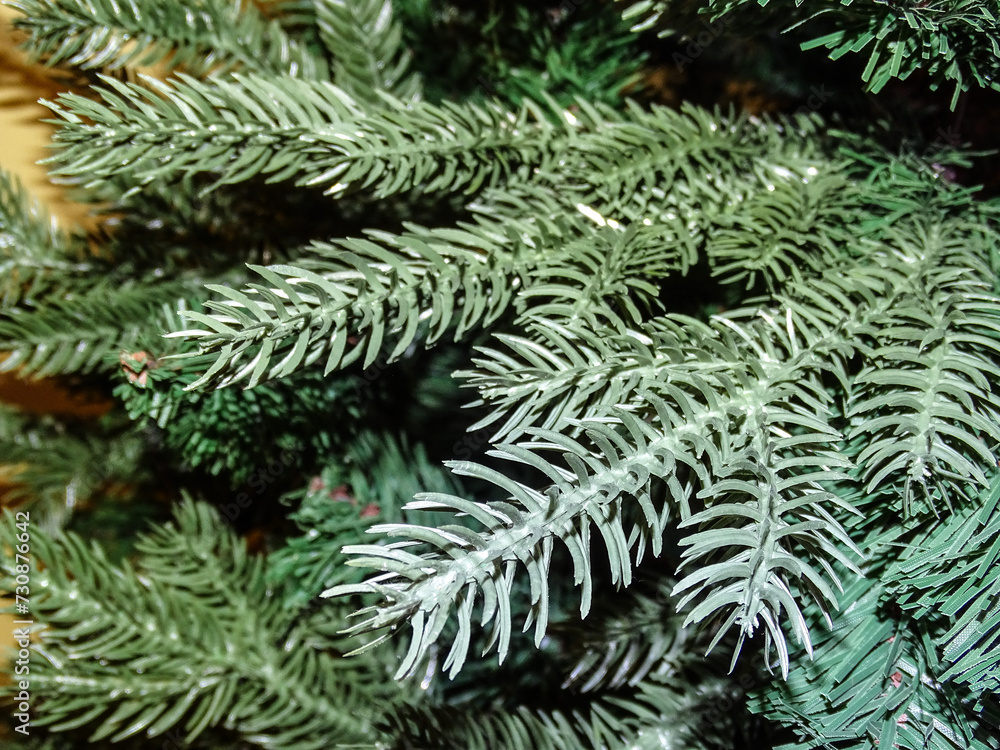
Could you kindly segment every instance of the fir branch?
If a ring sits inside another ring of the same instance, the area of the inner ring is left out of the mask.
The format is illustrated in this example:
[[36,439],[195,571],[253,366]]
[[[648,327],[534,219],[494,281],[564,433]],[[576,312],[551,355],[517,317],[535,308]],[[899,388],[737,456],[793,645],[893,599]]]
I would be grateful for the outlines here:
[[[732,363],[730,372],[712,373],[681,365],[667,370],[669,380],[650,385],[661,427],[655,431],[631,413],[618,410],[615,415],[636,442],[631,444],[589,421],[587,437],[600,451],[596,454],[562,434],[527,429],[565,452],[557,464],[516,446],[502,446],[498,454],[536,467],[557,483],[547,496],[474,465],[454,463],[454,470],[486,479],[512,492],[523,512],[437,496],[418,505],[469,513],[488,529],[481,537],[455,536],[443,530],[414,529],[415,537],[448,553],[434,564],[403,549],[408,543],[352,549],[363,556],[357,563],[388,571],[363,586],[331,590],[331,595],[369,589],[387,602],[355,629],[362,632],[410,619],[415,634],[399,674],[405,674],[424,650],[437,639],[454,603],[461,628],[445,663],[455,672],[464,660],[474,596],[481,590],[486,597],[485,622],[496,620],[494,633],[502,659],[508,642],[509,610],[496,606],[519,559],[537,583],[533,592],[536,640],[544,633],[546,604],[544,582],[554,534],[573,552],[576,582],[584,585],[582,612],[589,607],[588,566],[580,557],[591,522],[597,525],[606,539],[614,580],[627,584],[632,572],[620,508],[630,495],[636,496],[645,522],[632,531],[632,540],[651,538],[655,555],[666,517],[648,503],[648,477],[665,478],[685,524],[719,524],[723,516],[749,519],[747,553],[694,574],[680,584],[681,591],[702,582],[704,601],[690,616],[696,622],[723,610],[728,617],[722,631],[735,624],[749,636],[762,612],[785,674],[790,666],[777,614],[790,609],[801,641],[808,644],[803,614],[791,602],[787,573],[827,607],[834,593],[822,576],[790,555],[766,540],[786,535],[802,544],[837,586],[829,560],[852,566],[841,550],[857,550],[821,502],[850,509],[815,483],[847,478],[835,469],[849,465],[839,454],[828,397],[818,375],[831,370],[845,386],[844,358],[854,350],[853,338],[889,311],[909,306],[907,291],[913,279],[931,279],[943,290],[959,290],[969,258],[934,242],[925,254],[906,260],[886,254],[880,267],[852,260],[853,275],[837,270],[822,282],[792,284],[785,314],[765,313],[755,327],[741,328],[733,318],[719,322],[714,339],[697,348],[712,351],[712,360]],[[675,464],[687,464],[703,483],[702,498],[732,491],[749,498],[733,507],[713,504],[694,516],[688,506],[689,489],[677,482]],[[696,558],[720,553],[738,536],[733,528],[690,536]],[[390,525],[379,529],[390,535],[409,536],[412,527]],[[717,591],[719,582],[733,576],[730,590]],[[768,520],[770,498],[778,515]],[[758,534],[753,523],[770,529]]]
[[[205,504],[184,502],[177,511],[177,521],[147,536],[138,546],[142,554],[137,570],[113,567],[98,548],[89,548],[73,534],[49,536],[36,529],[31,533],[32,614],[48,627],[38,629],[31,683],[40,714],[33,723],[57,732],[87,725],[93,740],[109,737],[116,741],[142,733],[150,740],[173,728],[192,741],[209,727],[226,727],[259,747],[292,750],[328,747],[330,742],[352,743],[373,742],[377,736],[372,726],[376,706],[386,707],[396,691],[372,671],[366,679],[362,665],[337,665],[333,656],[304,649],[286,650],[282,638],[295,614],[264,582],[263,566]],[[0,529],[7,550],[15,548],[18,533],[11,514]],[[10,552],[3,564],[12,573],[15,560]],[[198,666],[193,668],[191,649],[198,650]]]
[[261,174],[270,182],[294,179],[297,185],[320,186],[335,194],[351,188],[369,190],[381,198],[418,187],[425,191],[464,190],[469,193],[509,175],[523,164],[538,165],[545,161],[549,142],[559,134],[534,106],[512,113],[493,105],[438,106],[420,104],[409,107],[387,95],[379,112],[368,112],[332,84],[294,79],[236,75],[203,83],[182,74],[170,84],[147,78],[149,89],[104,78],[107,88],[97,88],[103,103],[66,93],[50,106],[63,123],[55,138],[64,147],[53,159],[56,174],[86,177],[91,184],[122,174],[141,184],[191,173],[218,174],[216,185],[239,182]]
[[929,76],[935,84],[947,80],[956,82],[951,104],[953,109],[960,93],[970,88],[973,81],[980,86],[997,87],[996,78],[1000,68],[1000,46],[997,42],[1000,26],[996,3],[988,0],[929,1],[907,8],[905,14],[887,3],[866,5],[854,2],[843,3],[841,7],[818,12],[806,20],[819,18],[835,27],[832,32],[803,43],[804,50],[822,46],[831,50],[830,57],[836,59],[850,52],[870,52],[862,77],[871,91],[878,92],[893,78],[905,79],[918,69]]
[[799,739],[780,750],[796,748],[828,748],[834,741],[850,747],[895,746],[909,750],[924,750],[929,747],[945,750],[992,750],[997,745],[989,727],[977,721],[970,706],[949,685],[940,683],[934,655],[926,650],[930,640],[919,621],[902,622],[880,615],[877,608],[883,591],[877,582],[861,578],[840,597],[846,606],[829,636],[816,646],[813,664],[794,673],[787,682],[776,685],[751,704],[791,727]]
[[667,372],[680,368],[690,368],[691,373],[729,372],[730,362],[714,360],[697,333],[705,329],[698,321],[682,316],[664,316],[636,328],[623,331],[603,327],[567,326],[555,321],[537,321],[526,326],[527,337],[498,332],[493,339],[504,348],[478,347],[479,357],[472,361],[478,369],[456,372],[478,389],[483,403],[490,406],[489,414],[471,429],[494,425],[494,439],[517,439],[532,425],[577,434],[579,430],[573,422],[616,404],[633,405],[635,393],[650,387]]
[[126,67],[164,65],[167,69],[182,68],[195,75],[224,72],[236,68],[249,72],[284,74],[310,79],[325,78],[325,63],[283,31],[277,22],[267,20],[254,5],[223,0],[204,0],[194,5],[170,0],[140,6],[133,0],[121,3],[110,0],[58,0],[51,2],[36,0],[15,0],[8,4],[25,14],[15,20],[15,26],[30,33],[26,46],[31,53],[49,65],[68,64],[82,68],[112,71]]
[[411,226],[408,234],[369,233],[372,239],[353,239],[313,245],[313,255],[294,266],[253,267],[271,287],[255,284],[242,291],[210,286],[228,299],[207,303],[213,314],[188,313],[189,325],[204,325],[170,334],[200,343],[200,352],[217,352],[217,358],[203,377],[188,387],[194,389],[213,383],[223,385],[249,378],[249,387],[323,360],[325,374],[361,359],[368,368],[384,346],[392,347],[386,361],[398,360],[419,337],[428,346],[448,335],[457,339],[473,329],[488,326],[512,305],[524,315],[560,322],[610,323],[620,329],[643,318],[636,302],[648,307],[655,305],[656,278],[686,271],[691,262],[687,254],[651,229],[578,232],[565,224],[536,227],[527,222],[502,229],[487,224],[462,229],[429,230]]
[[[497,335],[498,347],[480,347],[475,369],[457,373],[476,387],[492,411],[477,426],[500,424],[495,437],[515,438],[533,424],[574,434],[573,420],[599,413],[601,406],[634,403],[634,394],[644,389],[659,392],[675,373],[733,373],[733,363],[708,344],[700,324],[682,315],[656,318],[630,331],[561,326],[549,321],[527,327],[528,336]],[[862,245],[857,255],[832,258],[820,276],[787,281],[773,308],[748,307],[726,315],[741,322],[764,315],[756,325],[771,326],[773,321],[794,320],[806,345],[795,348],[796,356],[823,359],[842,384],[848,385],[846,360],[895,308],[909,306],[908,296],[914,288],[933,288],[945,298],[980,290],[983,277],[982,255],[992,233],[981,234],[961,218],[934,225],[933,231],[954,239],[939,244],[921,245],[910,240],[906,229],[885,230],[897,247],[894,251],[872,241]],[[769,334],[761,330],[753,335],[761,342]],[[931,230],[918,223],[917,233]]]
[[[778,496],[770,517],[757,522],[773,526],[774,539],[754,535],[754,542],[738,542],[763,556],[748,566],[738,559],[717,566],[712,576],[702,579],[695,573],[679,585],[682,591],[701,581],[706,603],[692,612],[688,620],[697,622],[723,609],[730,616],[723,630],[736,623],[745,634],[752,634],[762,611],[781,654],[783,672],[789,668],[779,623],[781,610],[797,611],[788,596],[788,577],[799,579],[811,594],[829,603],[833,592],[823,576],[793,560],[777,561],[786,552],[775,540],[783,535],[802,544],[807,558],[817,560],[836,587],[840,585],[826,561],[830,557],[850,566],[838,545],[858,552],[821,502],[844,503],[812,486],[815,479],[847,478],[835,469],[846,464],[830,447],[804,448],[794,457],[759,455],[756,460],[782,478],[758,485],[730,479],[734,469],[751,468],[752,437],[760,432],[755,415],[772,415],[768,430],[781,436],[799,428],[827,434],[806,436],[814,442],[835,443],[836,433],[822,423],[822,389],[808,375],[825,366],[808,357],[794,357],[763,368],[748,361],[742,378],[709,379],[701,374],[687,374],[663,389],[670,401],[649,395],[646,409],[655,411],[659,427],[623,410],[583,425],[594,450],[559,433],[534,429],[527,431],[544,442],[523,446],[503,445],[491,454],[534,467],[556,483],[545,494],[467,461],[449,463],[455,472],[491,482],[513,494],[507,503],[487,504],[441,495],[420,496],[410,507],[467,513],[487,529],[479,534],[458,533],[456,527],[432,528],[389,524],[372,530],[409,539],[383,547],[357,546],[344,550],[360,556],[354,563],[387,571],[361,585],[335,587],[323,594],[333,596],[370,590],[386,602],[352,630],[367,633],[409,619],[414,634],[397,676],[407,674],[430,645],[436,641],[455,606],[460,629],[444,664],[453,674],[461,668],[468,647],[473,605],[479,592],[484,596],[483,624],[494,622],[493,637],[502,661],[510,640],[510,579],[519,561],[531,575],[536,644],[544,636],[548,613],[546,576],[555,538],[567,545],[573,560],[575,583],[583,586],[581,614],[590,610],[589,528],[594,524],[604,539],[614,583],[628,585],[632,574],[631,548],[637,543],[639,558],[648,540],[655,555],[660,553],[665,525],[677,506],[686,523],[716,522],[725,508],[709,508],[693,517],[688,503],[693,488],[678,476],[678,466],[688,466],[705,487],[701,497],[721,492],[745,493],[748,506],[765,502],[760,498]],[[727,545],[697,534],[689,538],[695,556],[710,556]],[[650,481],[665,479],[672,503],[658,509],[650,499]],[[643,519],[626,535],[622,503],[635,503]],[[440,549],[434,559],[409,552],[412,539]],[[741,357],[722,325],[717,350],[728,349],[732,361]],[[732,575],[735,589],[709,594],[717,582]],[[549,460],[529,447],[558,448],[560,461]],[[781,448],[794,452],[805,438],[782,437]],[[776,324],[761,336],[765,342],[782,332]],[[799,467],[818,466],[813,476],[799,476]],[[795,623],[800,640],[807,640],[799,613]],[[608,422],[621,425],[629,437],[621,437]],[[802,486],[803,499],[793,494],[796,485]],[[802,405],[777,406],[794,399]]]
[[863,237],[894,237],[896,224],[901,221],[923,220],[929,217],[946,216],[983,224],[998,212],[996,201],[983,201],[976,188],[945,179],[946,170],[968,168],[972,162],[968,152],[940,142],[921,149],[906,147],[894,152],[857,134],[839,133],[838,153],[846,159],[845,166],[858,185],[865,208],[858,218],[858,231]]
[[[563,308],[529,308],[520,320],[525,334],[497,334],[498,347],[480,347],[475,369],[456,372],[479,390],[482,402],[492,409],[475,427],[502,423],[494,437],[515,438],[530,425],[571,430],[568,422],[602,405],[625,403],[629,394],[642,387],[651,388],[659,375],[680,364],[707,370],[727,367],[685,331],[699,327],[693,320],[675,316],[643,321],[646,317],[568,320],[544,312],[561,312]],[[842,164],[821,164],[821,168],[799,165],[799,174],[781,166],[760,173],[761,187],[716,216],[703,204],[696,219],[688,220],[660,207],[644,206],[643,211],[664,211],[654,222],[645,217],[634,237],[655,253],[660,242],[672,251],[677,272],[684,275],[703,257],[713,264],[713,272],[729,282],[760,275],[773,293],[785,286],[793,296],[809,288],[810,278],[858,267],[858,261],[847,256],[836,243],[845,240],[844,222],[857,211],[864,194],[856,184],[845,180]],[[511,214],[476,205],[493,218],[538,210],[538,202],[551,207],[552,215],[564,211],[546,191],[534,187],[517,191]],[[653,278],[667,272],[660,255],[660,263],[636,263]],[[597,264],[583,271],[595,286],[608,280]],[[567,285],[565,299],[580,304],[580,290]],[[802,231],[785,234],[790,221]],[[615,255],[604,250],[598,254],[610,260]],[[841,294],[856,294],[845,286]],[[564,262],[554,258],[550,265]]]
[[976,497],[964,486],[968,481],[980,488],[988,484],[985,467],[994,468],[993,447],[1000,443],[1000,400],[992,385],[1000,376],[996,358],[1000,351],[1000,300],[991,294],[990,269],[968,246],[980,238],[954,225],[915,226],[913,235],[898,236],[897,244],[912,264],[934,256],[943,265],[931,268],[887,314],[859,333],[874,340],[866,355],[869,365],[855,378],[847,413],[854,423],[853,435],[869,435],[867,444],[857,457],[867,492],[899,492],[904,513],[910,515],[918,498],[937,514],[940,503],[952,508],[952,499]]
[[787,282],[818,275],[843,255],[842,247],[853,238],[846,228],[858,201],[857,188],[837,166],[833,169],[806,168],[806,175],[797,178],[790,170],[779,167],[773,169],[775,180],[766,183],[765,189],[750,195],[741,202],[737,211],[719,217],[719,229],[707,228],[707,254],[715,275],[724,283],[735,283],[745,280],[746,289],[752,289],[761,280],[769,293],[778,293]]
[[543,171],[538,179],[578,195],[577,202],[589,205],[609,219],[618,219],[618,214],[636,201],[634,194],[647,191],[668,203],[682,196],[683,203],[692,207],[702,195],[712,201],[742,200],[740,175],[749,175],[757,182],[756,171],[770,164],[788,170],[812,158],[821,162],[828,160],[811,136],[817,132],[818,122],[806,117],[763,119],[746,115],[724,114],[685,103],[678,111],[655,105],[647,110],[630,101],[624,114],[607,107],[579,101],[579,112],[573,115],[585,132],[573,144],[572,157],[559,173]]
[[497,252],[505,238],[481,231],[444,230],[398,236],[374,233],[371,239],[350,239],[312,246],[315,256],[295,266],[252,267],[269,285],[254,284],[242,291],[214,285],[208,289],[225,295],[227,299],[205,303],[214,314],[186,313],[187,324],[203,325],[204,329],[185,329],[168,335],[199,341],[202,351],[217,352],[215,362],[189,389],[215,384],[225,385],[249,378],[248,387],[322,361],[325,374],[359,360],[370,367],[386,343],[392,347],[389,361],[400,358],[420,333],[429,345],[451,330],[456,338],[497,318],[510,305],[517,287],[517,255]]
[[47,214],[40,204],[29,196],[17,179],[4,170],[0,170],[0,308],[7,309],[16,307],[68,284],[76,274],[93,271],[92,264],[86,260],[82,238],[65,233]]
[[539,750],[596,750],[611,747],[645,750],[667,747],[682,747],[691,750],[707,750],[724,746],[731,721],[710,723],[706,717],[712,706],[724,700],[732,701],[728,689],[723,680],[709,678],[692,685],[676,680],[646,680],[633,695],[604,697],[569,714],[558,711],[542,711],[527,705],[482,713],[463,708],[405,706],[390,718],[387,728],[411,747],[434,749],[458,748],[480,750],[504,747],[528,747]]
[[0,312],[0,348],[11,353],[0,365],[0,372],[18,371],[20,375],[38,378],[58,374],[106,371],[114,367],[122,351],[130,351],[143,333],[157,326],[157,317],[161,304],[198,293],[188,281],[159,281],[151,284],[147,282],[116,284],[114,295],[110,293],[111,283],[97,282],[85,291],[67,295],[60,299],[46,299],[46,306],[38,308],[17,308]]
[[320,37],[333,60],[333,78],[336,84],[357,100],[376,105],[382,103],[376,92],[385,91],[401,101],[413,102],[421,98],[421,83],[419,77],[410,71],[411,56],[408,50],[402,49],[402,28],[394,18],[391,0],[364,0],[360,2],[343,0],[316,0],[315,8]]
[[980,697],[977,710],[984,709],[1000,684],[1000,627],[997,620],[997,600],[1000,590],[1000,484],[994,475],[989,489],[983,492],[977,503],[960,510],[943,521],[921,524],[903,554],[896,553],[899,543],[887,535],[873,544],[882,544],[889,562],[883,578],[889,596],[915,620],[944,619],[934,637],[941,661],[950,664],[940,676],[941,682],[964,686]]
[[[374,532],[407,539],[384,546],[354,545],[343,550],[358,557],[351,563],[386,571],[360,585],[343,585],[326,590],[324,597],[356,593],[375,593],[385,602],[351,631],[374,631],[409,620],[414,631],[409,648],[396,676],[410,674],[421,656],[438,639],[453,609],[460,627],[443,666],[454,675],[462,668],[470,641],[473,607],[478,594],[484,596],[483,624],[494,623],[490,641],[504,660],[509,644],[511,628],[510,585],[518,562],[526,568],[532,583],[532,615],[536,645],[545,634],[548,615],[547,574],[555,540],[564,542],[573,560],[575,584],[582,585],[581,612],[585,616],[591,605],[590,528],[595,524],[606,541],[614,583],[630,583],[632,570],[621,510],[622,499],[630,494],[643,494],[649,475],[664,476],[675,462],[686,462],[697,471],[696,440],[686,441],[686,435],[662,434],[626,413],[619,416],[642,441],[637,450],[596,457],[582,445],[556,434],[540,433],[540,437],[557,441],[579,476],[522,446],[499,446],[491,455],[534,467],[550,476],[557,485],[547,494],[510,479],[495,470],[467,462],[448,462],[455,474],[490,482],[512,494],[511,502],[485,504],[436,493],[418,496],[405,510],[444,510],[468,514],[486,529],[478,534],[452,525],[436,528],[394,524],[374,527]],[[657,532],[665,522],[647,499],[641,502],[645,522]],[[591,426],[592,439],[613,446],[611,429],[599,424]],[[433,558],[408,551],[416,539],[440,550]]]
[[96,433],[84,431],[78,423],[58,420],[50,416],[37,416],[0,406],[0,469],[5,483],[4,500],[36,514],[36,524],[51,531],[61,528],[75,511],[98,493],[114,484],[138,483],[146,472],[142,465],[146,447],[138,431],[104,423]]
[[[564,186],[557,190],[554,181],[512,185],[486,191],[469,204],[470,209],[492,221],[515,221],[526,215],[554,221],[576,211],[597,225],[621,229],[642,226],[639,232],[682,251],[686,261],[682,273],[704,261],[723,284],[734,284],[745,280],[747,289],[764,287],[769,293],[779,293],[784,284],[818,274],[844,254],[843,247],[854,239],[845,228],[859,221],[887,223],[883,213],[867,202],[875,190],[859,181],[844,161],[819,154],[801,154],[787,147],[761,155],[740,174],[727,174],[724,186],[692,171],[689,179],[682,174],[670,176],[671,190],[665,190],[656,183],[644,184],[628,195],[605,196],[594,179],[595,191],[581,184],[579,193]],[[913,207],[913,214],[923,214],[927,206]],[[899,212],[892,217],[897,221],[911,212]],[[695,163],[702,157],[688,154]]]
[[697,649],[692,630],[683,627],[684,616],[676,613],[676,599],[670,595],[677,580],[661,576],[648,585],[638,583],[622,595],[596,600],[594,611],[586,623],[556,623],[552,632],[569,645],[572,662],[562,686],[583,693],[639,686],[651,675],[676,675]]
[[[868,191],[843,159],[816,148],[810,121],[762,121],[755,118],[729,118],[690,107],[680,113],[664,109],[629,117],[625,129],[617,130],[619,114],[593,110],[581,120],[583,128],[562,155],[560,172],[540,175],[535,180],[486,190],[469,205],[470,209],[492,221],[516,221],[527,215],[552,221],[577,212],[595,224],[619,229],[635,227],[668,245],[682,248],[690,266],[704,259],[725,284],[747,279],[748,288],[759,281],[773,293],[792,280],[820,272],[838,257],[851,237],[844,227],[860,220],[872,221]],[[598,165],[601,160],[612,160],[613,166]]]
[[[734,451],[712,467],[718,479],[701,490],[698,497],[706,499],[706,509],[681,522],[681,527],[700,526],[701,530],[682,539],[684,566],[697,568],[676,584],[674,595],[683,594],[678,607],[697,601],[684,624],[698,623],[713,617],[724,617],[711,646],[735,626],[739,631],[733,666],[744,642],[764,622],[765,654],[775,647],[783,676],[789,676],[790,657],[779,616],[785,612],[797,641],[812,655],[808,624],[796,597],[813,600],[823,614],[838,605],[835,590],[841,584],[830,564],[834,560],[859,573],[842,551],[860,552],[835,520],[832,511],[853,508],[822,487],[822,483],[848,478],[836,470],[850,465],[834,451],[837,437],[819,416],[771,403],[760,410],[754,436],[742,450]],[[783,425],[797,425],[807,431],[787,437]]]
[[658,281],[675,274],[686,275],[698,259],[690,244],[676,241],[677,233],[672,225],[666,228],[638,225],[619,231],[620,227],[606,223],[602,226],[581,233],[578,239],[562,243],[557,252],[542,253],[539,261],[531,266],[519,297],[525,301],[525,309],[517,322],[523,325],[530,321],[574,327],[622,331],[646,318],[649,311],[660,307]]
[[643,66],[649,57],[609,3],[579,3],[574,7],[565,4],[555,9],[531,6],[513,5],[508,23],[490,30],[496,45],[501,46],[504,54],[486,59],[481,81],[490,81],[486,86],[489,94],[519,106],[524,100],[542,101],[548,96],[564,107],[572,108],[578,98],[619,108],[623,96],[641,96],[644,92]]

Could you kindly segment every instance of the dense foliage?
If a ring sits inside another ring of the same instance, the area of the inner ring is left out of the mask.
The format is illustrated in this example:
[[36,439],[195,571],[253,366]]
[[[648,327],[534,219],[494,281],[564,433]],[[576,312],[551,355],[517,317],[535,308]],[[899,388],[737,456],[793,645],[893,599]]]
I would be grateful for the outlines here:
[[[568,2],[556,8],[414,0],[272,0],[255,4],[17,0],[26,49],[47,64],[75,66],[80,86],[48,103],[58,125],[50,167],[101,219],[94,236],[56,227],[8,174],[0,177],[0,368],[26,378],[51,377],[114,403],[93,425],[0,410],[0,446],[31,522],[32,746],[334,748],[1000,748],[1000,559],[1000,328],[998,203],[953,180],[972,155],[940,141],[917,148],[894,122],[868,127],[809,105],[785,116],[655,103],[643,88],[642,62],[657,54],[656,31],[683,50],[700,33],[787,34],[804,48],[870,55],[856,88],[876,91],[919,71],[927,85],[995,86],[997,3],[725,2]],[[0,527],[12,577],[22,530],[9,512]]]

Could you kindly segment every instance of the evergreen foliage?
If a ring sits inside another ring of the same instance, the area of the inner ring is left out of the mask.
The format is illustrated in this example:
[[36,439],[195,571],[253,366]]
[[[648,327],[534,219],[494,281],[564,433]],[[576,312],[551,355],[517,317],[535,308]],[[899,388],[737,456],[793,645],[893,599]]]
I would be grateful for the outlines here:
[[[30,504],[33,726],[39,747],[146,746],[165,737],[179,747],[352,748],[1000,748],[997,449],[1000,444],[1000,204],[945,176],[972,156],[949,146],[886,148],[886,134],[829,129],[817,113],[774,117],[619,99],[644,55],[609,4],[563,8],[540,30],[527,8],[470,9],[448,3],[326,0],[185,6],[22,1],[28,48],[45,61],[99,72],[93,86],[54,101],[57,152],[49,162],[104,218],[93,238],[58,229],[11,178],[0,174],[0,367],[24,377],[59,376],[113,390],[114,412],[96,431],[0,411],[0,442]],[[805,45],[873,53],[862,77],[873,90],[920,69],[936,83],[991,85],[999,56],[988,2],[954,4],[708,3],[702,14],[746,18],[745,34],[783,24],[820,33]],[[97,497],[113,482],[135,497],[177,496],[173,519],[143,534],[120,562],[67,528],[68,488]],[[496,45],[476,69],[501,71],[505,84],[474,94],[432,74],[440,40],[413,31],[472,26],[481,13],[497,28],[521,29],[525,69]],[[681,28],[698,6],[661,1],[624,4],[622,15],[643,27]],[[23,530],[12,512],[0,522],[6,574],[23,573]],[[156,62],[165,76],[110,76]]]
[[404,0],[392,3],[406,42],[419,50],[412,63],[423,74],[425,94],[433,102],[463,98],[480,101],[496,98],[518,105],[526,99],[538,101],[548,95],[565,107],[571,106],[577,97],[618,106],[623,92],[642,89],[640,70],[645,55],[637,46],[627,24],[611,3],[567,2],[555,4],[444,2],[437,0]]
[[701,14],[715,22],[725,17],[725,24],[744,28],[747,21],[754,26],[774,25],[803,37],[802,49],[826,47],[834,60],[850,53],[865,53],[867,57],[862,76],[869,89],[878,92],[893,78],[906,78],[919,71],[930,76],[934,87],[945,82],[954,82],[953,107],[961,92],[975,85],[997,88],[999,50],[1000,8],[994,0],[933,0],[915,3],[877,2],[865,3],[860,0],[848,0],[822,7],[815,3],[789,0],[776,2],[764,0],[708,0],[691,13],[692,4],[674,0],[643,0],[629,4],[622,1],[625,16],[635,23],[635,30],[661,27],[661,33],[690,33],[697,27],[691,16]]
[[101,430],[95,434],[77,421],[57,419],[49,415],[35,416],[5,406],[0,411],[0,445],[4,463],[0,467],[4,481],[13,485],[4,492],[8,500],[32,499],[53,531],[64,525],[76,506],[81,506],[97,496],[110,494],[113,488],[141,481],[146,471],[142,464],[146,452],[144,441],[136,429],[113,418],[105,419]]
[[409,72],[410,52],[402,47],[402,30],[393,17],[393,9],[390,0],[379,0],[357,3],[340,0],[323,0],[315,4],[317,27],[324,46],[334,61],[333,77],[339,87],[358,99],[377,105],[379,91],[389,93],[404,101],[419,99],[421,87],[419,77]]
[[167,2],[148,7],[137,2],[118,3],[111,0],[64,0],[54,3],[26,0],[10,4],[24,14],[15,24],[31,34],[27,48],[50,65],[65,63],[85,69],[114,70],[125,67],[164,65],[170,68],[181,67],[194,73],[217,72],[238,67],[253,71],[265,71],[312,78],[325,75],[326,63],[284,32],[277,22],[266,18],[253,4],[231,3],[212,0],[195,4]]
[[[249,554],[209,506],[187,502],[179,506],[176,525],[165,525],[136,544],[141,554],[136,567],[114,568],[98,549],[69,534],[54,540],[33,537],[33,557],[46,567],[33,569],[32,578],[40,593],[33,598],[34,611],[49,623],[40,653],[47,663],[31,676],[42,691],[59,692],[62,705],[36,724],[63,731],[96,722],[89,739],[118,741],[141,732],[155,738],[174,726],[183,727],[184,740],[194,739],[209,727],[219,726],[235,732],[261,746],[315,748],[357,742],[370,733],[370,722],[363,719],[373,703],[392,699],[395,688],[357,660],[339,668],[331,663],[336,657],[318,650],[294,647],[302,637],[294,621],[297,613],[267,588],[262,560]],[[16,544],[16,530],[9,522],[4,529],[6,545]],[[190,668],[191,649],[198,651],[200,668]],[[87,666],[78,674],[66,672],[70,663]],[[136,676],[145,686],[137,690]]]
[[0,249],[2,261],[0,279],[3,306],[5,310],[45,292],[56,277],[65,284],[74,272],[86,272],[90,270],[84,250],[78,238],[70,238],[49,218],[42,207],[30,199],[19,182],[6,172],[0,171]]

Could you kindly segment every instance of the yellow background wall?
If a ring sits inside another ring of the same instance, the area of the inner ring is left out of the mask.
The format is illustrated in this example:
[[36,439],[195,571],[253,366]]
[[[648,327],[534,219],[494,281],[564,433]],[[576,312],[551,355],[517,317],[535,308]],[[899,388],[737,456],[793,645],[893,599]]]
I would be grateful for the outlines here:
[[69,221],[81,221],[84,217],[83,211],[66,200],[59,188],[49,183],[44,169],[35,163],[46,156],[46,147],[53,128],[39,121],[51,115],[47,108],[37,103],[38,98],[52,98],[62,90],[55,76],[42,67],[29,64],[22,53],[16,47],[15,34],[9,26],[16,13],[10,8],[0,5],[0,99],[0,166],[19,175],[33,194],[46,203],[57,216]]

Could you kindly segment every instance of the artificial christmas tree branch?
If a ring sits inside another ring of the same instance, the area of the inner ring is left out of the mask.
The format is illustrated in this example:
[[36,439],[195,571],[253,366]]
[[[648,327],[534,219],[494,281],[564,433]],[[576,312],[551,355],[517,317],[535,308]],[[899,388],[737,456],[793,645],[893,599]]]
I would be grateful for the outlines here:
[[351,96],[377,106],[380,102],[377,92],[384,91],[403,101],[415,101],[421,97],[421,84],[419,76],[411,73],[411,53],[402,46],[402,31],[400,25],[394,18],[391,0],[366,0],[360,3],[341,0],[321,0],[315,4],[317,26],[324,45],[334,60],[333,77]]
[[[82,436],[1,412],[0,428],[30,490],[55,497],[62,482],[96,485],[123,472],[155,477],[158,497],[181,497],[174,522],[140,537],[119,565],[69,530],[76,517],[36,503],[30,564],[6,557],[6,571],[32,578],[34,728],[82,747],[110,740],[133,746],[167,737],[180,747],[240,743],[266,748],[609,747],[997,748],[997,451],[1000,439],[999,203],[956,181],[956,168],[990,155],[913,145],[890,115],[877,128],[836,100],[821,112],[770,115],[622,100],[639,61],[670,53],[623,33],[618,11],[649,27],[689,30],[698,17],[740,19],[744,37],[786,30],[809,45],[870,54],[856,89],[887,92],[890,78],[991,87],[999,59],[991,3],[784,3],[596,3],[540,14],[519,3],[476,5],[440,0],[285,0],[243,8],[209,1],[181,25],[180,6],[23,2],[28,47],[41,59],[106,73],[156,61],[173,77],[103,82],[57,99],[54,169],[103,215],[101,232],[87,238],[55,229],[8,178],[0,184],[0,343],[19,376],[68,375],[114,394],[112,428]],[[13,551],[27,532],[7,518],[0,533]],[[823,85],[825,73],[801,59],[799,78]],[[773,72],[788,63],[769,51]]]
[[424,103],[410,107],[387,96],[378,112],[368,112],[342,90],[324,82],[285,78],[239,75],[202,82],[183,74],[170,84],[147,78],[148,88],[104,78],[103,104],[72,94],[62,95],[52,109],[66,123],[58,139],[66,146],[56,158],[60,175],[86,175],[90,181],[128,174],[143,183],[173,175],[220,172],[216,185],[235,183],[263,174],[270,182],[295,178],[296,184],[324,188],[336,194],[355,184],[383,198],[420,184],[424,190],[474,190],[508,175],[522,164],[542,165],[547,143],[560,132],[539,118],[542,110],[525,108],[514,114],[495,106],[439,107]]
[[249,71],[281,73],[308,78],[323,77],[327,63],[284,32],[277,22],[270,21],[252,5],[210,1],[194,7],[185,3],[163,2],[151,8],[132,2],[61,0],[56,4],[26,0],[9,4],[24,14],[15,25],[30,32],[29,48],[49,65],[65,63],[91,69],[110,71],[125,67],[147,67],[157,65],[184,69],[195,74],[237,68]]
[[[142,731],[150,739],[176,726],[192,740],[208,727],[220,725],[253,739],[261,747],[320,748],[328,742],[349,743],[375,739],[370,721],[361,718],[395,693],[391,685],[374,681],[365,687],[349,677],[363,662],[333,668],[332,656],[307,650],[285,651],[279,639],[296,612],[282,608],[265,584],[261,559],[252,557],[207,505],[187,502],[178,509],[177,525],[164,527],[140,542],[141,565],[114,569],[101,552],[72,537],[48,540],[37,528],[32,536],[33,557],[47,567],[33,569],[35,612],[49,623],[38,645],[32,680],[46,699],[42,724],[65,730],[101,719],[89,737],[95,741],[109,735],[118,741]],[[8,523],[3,530],[8,544],[14,543],[17,531]],[[196,671],[188,663],[193,649],[199,654],[200,666]]]

